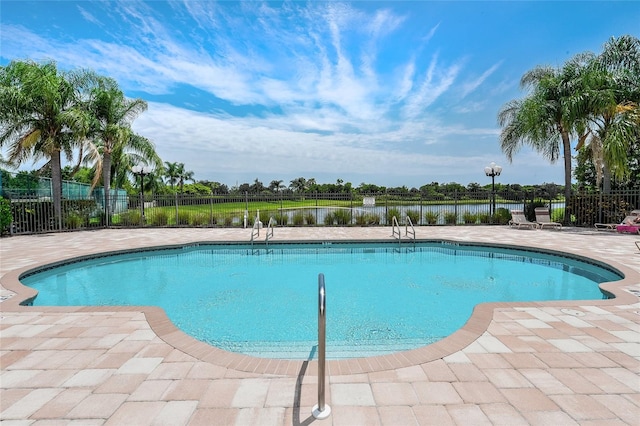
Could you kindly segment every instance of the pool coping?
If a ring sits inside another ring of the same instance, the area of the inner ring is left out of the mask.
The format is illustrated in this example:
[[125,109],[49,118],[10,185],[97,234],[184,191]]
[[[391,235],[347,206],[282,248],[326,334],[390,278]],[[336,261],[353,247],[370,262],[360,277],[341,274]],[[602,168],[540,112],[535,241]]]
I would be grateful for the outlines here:
[[[416,240],[422,242],[446,241],[457,244],[502,247],[553,254],[567,253],[576,258],[608,265],[624,274],[624,278],[618,281],[601,284],[601,288],[616,297],[612,299],[594,300],[567,300],[536,302],[493,302],[476,305],[470,317],[462,327],[442,340],[416,349],[377,356],[327,361],[327,369],[331,375],[345,375],[383,371],[407,367],[440,359],[461,350],[476,340],[487,331],[496,310],[515,308],[561,306],[565,308],[577,307],[585,305],[600,306],[638,303],[638,297],[624,288],[640,282],[640,273],[618,262],[594,254],[587,256],[569,249],[564,252],[535,246],[462,241],[453,239],[438,238]],[[1,311],[10,312],[120,312],[124,311],[143,312],[151,328],[159,338],[175,348],[199,360],[227,368],[257,374],[288,376],[296,376],[307,360],[290,360],[270,358],[261,358],[226,351],[195,339],[177,328],[170,320],[162,308],[150,306],[120,306],[36,307],[24,306],[20,304],[37,294],[35,290],[21,284],[18,279],[28,272],[52,265],[68,263],[74,260],[137,251],[183,247],[197,244],[234,245],[246,245],[246,242],[216,240],[212,241],[203,240],[176,244],[143,246],[132,249],[88,252],[82,256],[64,256],[56,262],[48,262],[8,271],[0,279],[0,285],[16,294],[0,304]],[[354,243],[391,242],[388,240],[364,239],[326,239],[327,242]],[[278,240],[277,244],[287,244],[319,243],[315,240]]]

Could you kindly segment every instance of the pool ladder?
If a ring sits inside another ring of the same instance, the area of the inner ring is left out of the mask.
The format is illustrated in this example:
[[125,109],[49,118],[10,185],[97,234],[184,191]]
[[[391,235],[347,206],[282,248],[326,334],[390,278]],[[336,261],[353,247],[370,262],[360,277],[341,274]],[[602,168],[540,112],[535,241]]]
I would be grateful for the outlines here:
[[[262,224],[259,219],[259,216],[256,216],[252,230],[250,242],[251,242],[251,246],[252,254],[259,254],[259,249],[254,247],[254,243],[260,235],[260,229]],[[273,237],[274,227],[277,223],[273,217],[270,217],[267,227],[266,231],[265,242],[266,253],[270,252],[268,245],[269,245],[269,239]]]
[[[401,246],[402,238],[401,229],[396,216],[392,216],[392,237],[398,241],[398,250]],[[415,239],[416,239],[414,226],[409,216],[406,216],[405,221],[405,235],[406,239],[413,241],[415,246]]]

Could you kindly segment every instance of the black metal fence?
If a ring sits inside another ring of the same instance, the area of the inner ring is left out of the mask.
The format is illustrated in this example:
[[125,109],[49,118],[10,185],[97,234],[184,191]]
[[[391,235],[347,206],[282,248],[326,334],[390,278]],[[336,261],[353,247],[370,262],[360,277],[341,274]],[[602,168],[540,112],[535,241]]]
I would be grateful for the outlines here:
[[162,195],[145,194],[144,202],[139,195],[129,196],[115,192],[110,198],[108,213],[104,207],[103,195],[85,199],[62,200],[62,216],[55,217],[53,203],[49,197],[21,196],[13,191],[10,201],[12,217],[11,234],[36,233],[110,227],[251,227],[257,218],[266,225],[271,217],[281,226],[389,226],[394,215],[402,224],[408,216],[414,225],[503,225],[509,222],[511,209],[522,209],[530,220],[535,220],[534,207],[547,206],[550,210],[552,220],[575,226],[590,227],[595,223],[619,223],[629,211],[640,208],[640,188],[632,191],[621,191],[606,195],[595,193],[576,193],[565,203],[564,198],[552,198],[547,195],[530,192],[493,193],[485,191],[426,194],[416,193],[395,194],[389,193],[363,195],[351,193],[279,193],[197,196],[184,194]]

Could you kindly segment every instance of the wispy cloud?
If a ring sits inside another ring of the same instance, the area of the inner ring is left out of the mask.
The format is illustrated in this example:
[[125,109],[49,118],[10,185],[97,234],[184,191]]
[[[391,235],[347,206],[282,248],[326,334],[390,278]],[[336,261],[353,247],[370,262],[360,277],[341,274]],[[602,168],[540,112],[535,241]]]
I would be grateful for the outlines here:
[[[238,2],[178,1],[157,3],[127,2],[81,3],[77,6],[79,17],[104,32],[102,37],[49,37],[25,25],[3,24],[0,40],[4,60],[27,56],[36,59],[52,58],[63,68],[87,67],[115,78],[126,91],[167,102],[151,102],[149,110],[135,121],[136,130],[155,141],[161,154],[172,161],[183,161],[202,178],[212,167],[229,175],[250,169],[258,173],[285,173],[293,167],[301,173],[353,173],[358,175],[421,176],[428,170],[471,168],[499,152],[493,118],[480,128],[463,122],[446,120],[443,109],[463,113],[468,117],[488,107],[486,101],[472,97],[501,71],[502,61],[496,62],[478,76],[467,53],[445,44],[434,45],[445,24],[418,22],[405,12],[397,13],[392,3],[385,8],[334,2]],[[453,141],[464,141],[469,144],[491,140],[491,148],[478,155],[452,155],[444,148]],[[183,87],[210,97],[205,109],[196,98],[174,102]],[[510,81],[500,76],[506,82],[488,87],[487,92],[511,90]],[[223,113],[210,113],[213,104],[234,106]],[[174,105],[190,105],[190,111]]]

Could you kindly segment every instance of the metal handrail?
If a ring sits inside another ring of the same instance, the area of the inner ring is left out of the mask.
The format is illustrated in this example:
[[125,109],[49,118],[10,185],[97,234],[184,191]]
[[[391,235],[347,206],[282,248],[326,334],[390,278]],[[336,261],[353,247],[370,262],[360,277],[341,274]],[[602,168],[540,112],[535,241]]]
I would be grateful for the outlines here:
[[[405,229],[405,236],[409,237],[409,234],[411,234],[411,240],[412,238],[415,242],[415,229],[409,216],[406,216]],[[409,228],[410,226],[411,230],[409,232]]]
[[259,237],[260,233],[260,222],[258,217],[256,217],[252,229],[251,237],[250,242],[251,240],[251,244],[253,247],[253,243],[256,237]]
[[266,235],[265,241],[268,246],[269,238],[272,237],[273,237],[274,228],[273,224],[274,226],[276,223],[275,219],[272,217],[270,217],[269,221],[267,226]]
[[330,415],[331,411],[330,406],[325,404],[325,374],[326,334],[326,298],[324,274],[320,273],[318,276],[318,360],[318,403],[313,407],[312,412],[313,416],[317,419],[325,419]]
[[401,233],[399,225],[396,216],[392,216],[392,237],[396,238],[400,245],[401,239]]

